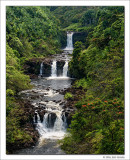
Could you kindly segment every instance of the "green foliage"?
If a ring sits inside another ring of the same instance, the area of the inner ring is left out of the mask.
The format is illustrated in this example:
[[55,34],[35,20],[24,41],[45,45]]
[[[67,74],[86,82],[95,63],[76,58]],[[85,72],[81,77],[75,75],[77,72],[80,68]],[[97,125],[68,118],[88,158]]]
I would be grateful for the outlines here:
[[61,42],[61,31],[58,25],[59,22],[57,20],[50,12],[49,7],[35,7],[23,6],[25,7],[19,6],[7,6],[6,9],[6,112],[7,118],[6,123],[7,133],[6,131],[7,137],[7,151],[9,151],[10,146],[18,145],[23,144],[28,141],[31,141],[31,137],[25,132],[23,127],[21,123],[21,117],[26,121],[27,119],[22,114],[24,110],[19,102],[18,97],[18,93],[23,90],[29,89],[33,86],[30,85],[30,80],[29,76],[25,75],[23,70],[23,66],[26,60],[33,57],[43,57],[48,55],[55,54],[60,52]]
[[124,152],[124,130],[123,125],[124,127],[124,121],[122,120],[116,120],[112,122],[111,123],[108,129],[109,130],[104,130],[102,134],[103,134],[104,138],[101,140],[101,144],[102,144],[100,148],[99,147],[99,151],[100,153],[109,154],[123,154]]
[[21,72],[20,69],[21,68],[20,63],[18,58],[15,54],[15,52],[12,48],[11,49],[7,43],[6,56],[6,85],[7,93],[8,97],[9,95],[11,96],[16,94],[22,90],[27,89],[31,87],[30,82],[29,76],[23,74],[22,70]]
[[[91,90],[92,95],[99,96],[103,95],[102,96],[102,98],[120,97],[120,95],[123,99],[123,95],[124,85],[123,87],[124,79],[123,71],[124,55],[124,49],[123,51],[124,45],[123,29],[124,23],[122,8],[119,13],[118,11],[118,7],[114,7],[116,9],[103,7],[99,8],[97,15],[98,19],[97,26],[93,27],[93,31],[92,31],[88,34],[87,41],[87,48],[84,49],[85,46],[79,42],[76,43],[69,69],[71,74],[74,76],[72,77],[81,78],[79,79],[84,78],[86,79],[86,88],[87,90]],[[107,19],[111,25],[106,26],[104,29],[103,25],[103,21]],[[114,19],[111,19],[112,15],[112,11],[114,13],[116,12]],[[77,86],[80,85],[80,81],[78,82],[77,80]],[[91,14],[91,9],[90,12]],[[101,12],[100,14],[98,13]]]
[[79,77],[81,76],[79,75],[80,73],[79,74],[80,71],[78,64],[80,59],[80,52],[84,47],[82,43],[82,42],[77,41],[75,44],[73,54],[72,53],[73,57],[69,65],[70,66],[69,69],[72,75],[76,75],[74,76]]
[[10,89],[15,91],[15,93],[17,93],[23,90],[27,89],[31,87],[30,82],[29,76],[23,74],[19,71],[13,68],[9,67],[8,66],[6,71],[7,76],[6,74],[7,80],[6,79],[7,89]]
[[7,19],[6,23],[7,35],[6,33],[8,45],[16,51],[18,57],[31,57],[33,53],[34,54],[42,55],[55,54],[56,52],[56,48],[59,48],[60,46],[61,32],[58,26],[58,22],[54,16],[52,15],[47,7],[29,7],[25,6],[27,7],[7,7],[6,15]]
[[19,105],[18,102],[15,102],[14,99],[10,99],[10,97],[7,97],[7,106],[6,104],[7,109],[6,114],[7,114],[6,123],[6,146],[7,144],[6,148],[8,152],[9,151],[12,149],[9,147],[15,146],[13,145],[17,146],[24,145],[22,144],[29,143],[31,140],[32,142],[32,136],[28,134],[28,132],[24,130],[24,129],[21,124],[21,122],[26,121],[28,120],[26,119],[25,121],[25,117],[21,116],[24,114],[22,107],[21,109],[22,106]]
[[10,96],[10,97],[14,96],[14,94],[13,90],[9,89],[7,89],[6,92],[6,96]]
[[[91,24],[95,25],[96,21],[95,17],[94,17],[96,13],[96,11],[99,7],[82,6],[63,6],[61,7],[57,7],[53,10],[51,10],[52,12],[60,21],[61,28],[63,28],[63,30],[68,31],[68,30],[71,31],[84,31],[84,29],[87,33],[87,27],[89,27],[85,25],[88,23],[85,22],[89,21],[88,24],[92,23]],[[87,14],[88,12],[88,16]]]
[[[77,111],[74,115],[68,132],[71,133],[62,140],[62,147],[67,153],[72,154],[124,154],[124,72],[123,74],[124,68],[124,7],[100,7],[87,10],[83,15],[79,23],[81,23],[83,28],[86,25],[92,27],[88,32],[85,44],[76,41],[75,46],[72,56],[73,56],[69,66],[69,70],[73,77],[78,78],[73,86],[75,88],[79,88],[85,91],[85,95],[80,101],[75,104]],[[78,24],[77,27],[81,25]]]
[[64,98],[68,100],[69,99],[73,99],[73,95],[71,93],[67,92],[64,97]]
[[75,88],[81,88],[86,89],[88,85],[88,83],[86,79],[84,77],[83,79],[77,80],[74,85]]
[[[78,107],[78,111],[74,114],[73,119],[70,126],[69,132],[71,133],[62,140],[62,147],[66,152],[71,154],[74,153],[80,154],[84,153],[91,154],[123,154],[124,152],[124,105],[120,99],[106,100],[94,99],[96,100],[94,100],[90,102],[86,101],[83,102],[82,100],[76,104],[76,107]],[[71,146],[76,146],[75,148]],[[84,146],[84,149],[81,148]]]
[[29,133],[24,132],[20,125],[20,115],[22,111],[23,113],[22,108],[20,111],[20,107],[19,102],[16,102],[16,98],[18,97],[18,93],[23,90],[31,88],[29,76],[25,75],[24,75],[22,71],[20,71],[21,66],[20,65],[19,60],[15,55],[14,51],[7,45],[6,60],[7,64],[6,62],[6,117],[7,115],[6,124],[6,137],[7,151],[11,150],[10,149],[10,146],[20,144],[20,143],[22,144],[30,140],[31,138],[31,136],[27,134]]
[[88,10],[86,11],[88,12],[85,12],[81,19],[82,26],[91,25],[95,23],[96,21],[96,11],[94,9],[90,9]]

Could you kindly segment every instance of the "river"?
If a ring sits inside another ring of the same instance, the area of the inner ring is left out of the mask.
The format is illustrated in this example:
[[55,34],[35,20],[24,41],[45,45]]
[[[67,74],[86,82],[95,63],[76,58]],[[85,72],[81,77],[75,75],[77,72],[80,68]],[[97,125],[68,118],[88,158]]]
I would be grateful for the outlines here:
[[[36,145],[29,148],[24,149],[16,151],[14,154],[23,155],[51,155],[66,154],[61,149],[59,143],[58,145],[58,140],[63,138],[65,136],[66,132],[68,126],[67,121],[66,111],[64,107],[65,99],[64,101],[64,96],[62,93],[63,91],[71,86],[72,79],[68,76],[68,64],[71,58],[72,48],[72,41],[71,44],[67,41],[67,46],[63,54],[54,56],[52,57],[51,72],[49,77],[44,76],[44,65],[42,61],[40,68],[39,75],[37,78],[31,80],[31,84],[34,86],[33,89],[23,91],[20,93],[23,98],[29,100],[34,107],[35,109],[33,120],[34,125],[40,136],[40,137]],[[60,60],[64,61],[64,63],[63,68],[58,68],[57,64],[58,60]],[[61,70],[59,75],[58,73],[57,75],[57,70]],[[72,40],[69,35],[68,41]],[[71,50],[69,52],[68,49],[70,46]]]

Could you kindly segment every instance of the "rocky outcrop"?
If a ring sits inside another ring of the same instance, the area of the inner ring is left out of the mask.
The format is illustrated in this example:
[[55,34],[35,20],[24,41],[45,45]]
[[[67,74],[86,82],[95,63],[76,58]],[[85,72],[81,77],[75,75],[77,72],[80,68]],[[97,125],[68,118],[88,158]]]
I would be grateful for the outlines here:
[[31,78],[35,78],[35,76],[38,76],[40,72],[40,66],[43,61],[44,65],[45,72],[50,72],[51,68],[52,59],[50,58],[33,58],[28,60],[27,60],[24,65],[24,70],[26,74],[30,75]]
[[65,90],[64,90],[60,93],[64,95],[68,92],[71,93],[73,95],[73,99],[67,99],[63,105],[64,111],[63,111],[65,114],[67,121],[68,127],[71,123],[72,117],[75,113],[75,112],[77,109],[75,106],[75,105],[80,99],[84,97],[84,89],[83,91],[82,87],[78,88],[70,87],[72,88],[69,88]]

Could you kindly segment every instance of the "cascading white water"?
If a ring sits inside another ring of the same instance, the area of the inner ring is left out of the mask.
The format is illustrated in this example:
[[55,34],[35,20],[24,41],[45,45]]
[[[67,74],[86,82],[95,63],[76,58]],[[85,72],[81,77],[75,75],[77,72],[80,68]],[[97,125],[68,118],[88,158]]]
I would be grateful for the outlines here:
[[73,32],[67,32],[67,47],[63,50],[73,50]]
[[[52,139],[59,139],[63,138],[67,126],[66,119],[65,115],[62,115],[62,110],[54,110],[50,109],[48,110],[53,112],[47,112],[44,116],[43,121],[44,122],[39,121],[37,122],[37,126],[36,128],[41,136],[41,137],[49,139],[51,138]],[[51,117],[51,113],[52,113],[54,114],[55,112],[56,118],[54,122],[52,115]],[[37,116],[39,116],[38,113]]]
[[53,131],[61,131],[65,130],[64,125],[64,123],[62,119],[62,111],[57,110],[57,112],[55,112],[57,117],[56,118],[56,122],[55,120]]
[[52,78],[57,79],[64,78],[68,78],[67,74],[68,70],[68,60],[65,60],[65,65],[64,63],[63,69],[62,76],[57,76],[57,61],[55,60],[53,60],[51,67],[51,77],[48,78],[52,79],[50,78],[54,79]]
[[[38,145],[32,150],[27,153],[31,154],[50,154],[48,153],[55,154],[61,154],[60,148],[60,146],[58,150],[57,145],[57,139],[63,139],[66,133],[66,130],[68,126],[68,114],[70,114],[71,110],[69,112],[68,108],[63,107],[65,103],[64,99],[64,95],[60,93],[60,90],[65,90],[65,89],[70,87],[72,82],[71,78],[67,77],[68,65],[69,62],[71,57],[66,54],[62,53],[64,54],[61,56],[57,55],[53,57],[53,61],[50,70],[50,66],[46,70],[47,65],[42,63],[41,63],[39,67],[40,69],[41,78],[36,79],[32,79],[31,85],[32,83],[35,87],[31,90],[23,91],[21,93],[25,99],[29,99],[33,107],[34,112],[35,111],[33,120],[35,128],[38,132],[40,137],[39,138]],[[50,72],[51,69],[51,74]],[[42,76],[44,75],[45,77]],[[49,76],[51,77],[46,77]]]
[[51,77],[57,77],[57,75],[56,70],[57,72],[56,64],[56,60],[53,60],[51,68]]
[[[39,104],[44,105],[44,109],[46,113],[45,113],[43,117],[43,121],[40,120],[40,117],[42,120],[41,114],[39,117],[38,113],[34,115],[37,116],[34,121],[35,125],[36,123],[36,128],[38,131],[41,137],[40,139],[62,139],[64,136],[66,132],[67,124],[65,113],[63,113],[63,110],[59,103],[56,103],[52,101],[46,102],[43,101]],[[68,76],[67,78],[68,66],[69,60],[67,56],[64,56],[64,59],[65,63],[63,67],[63,71],[62,76],[59,76],[58,78],[57,64],[58,60],[57,59],[53,59],[51,67],[51,76],[48,78],[50,79],[54,79],[56,82],[56,80],[61,78],[62,79],[69,78]],[[54,90],[50,89],[45,92],[41,92],[44,93],[44,98],[50,97],[53,98],[57,93],[54,92]],[[73,33],[68,33],[67,46],[69,49],[73,49],[72,38]],[[43,74],[43,63],[41,63],[40,74]],[[37,122],[36,120],[37,118]]]
[[44,115],[43,122],[43,128],[46,129],[47,129],[48,121],[48,117],[49,113],[47,113]]
[[44,74],[43,73],[43,61],[40,66],[40,75]]
[[66,61],[64,66],[63,69],[63,77],[67,77],[68,67],[68,61]]

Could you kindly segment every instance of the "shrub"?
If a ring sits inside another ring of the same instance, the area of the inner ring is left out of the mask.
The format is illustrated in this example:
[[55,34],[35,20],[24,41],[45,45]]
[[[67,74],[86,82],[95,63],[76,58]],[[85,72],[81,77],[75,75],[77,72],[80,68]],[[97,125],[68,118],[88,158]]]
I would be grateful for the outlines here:
[[[78,108],[77,112],[73,115],[69,131],[71,134],[64,139],[63,142],[63,146],[62,144],[63,149],[67,150],[68,153],[75,153],[82,154],[80,153],[95,154],[123,154],[124,152],[124,109],[122,101],[118,98],[114,98],[113,100],[108,99],[102,100],[99,98],[95,98],[95,100],[91,101],[79,100],[81,101],[77,102],[75,106]],[[68,148],[74,148],[71,146],[75,146],[75,147],[74,149],[68,151]],[[81,148],[83,144],[84,148]],[[79,147],[78,149],[76,146],[80,146]],[[88,150],[88,146],[90,147]]]
[[73,99],[73,95],[71,93],[67,92],[64,97],[64,98],[68,100]]

